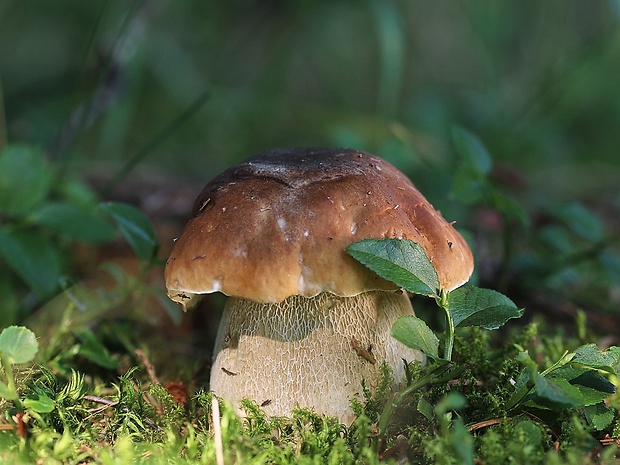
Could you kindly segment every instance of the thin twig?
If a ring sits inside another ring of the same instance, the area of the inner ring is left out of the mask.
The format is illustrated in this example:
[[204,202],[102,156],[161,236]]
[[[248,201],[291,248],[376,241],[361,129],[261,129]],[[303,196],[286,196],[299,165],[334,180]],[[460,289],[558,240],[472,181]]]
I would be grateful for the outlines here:
[[138,348],[134,351],[135,354],[140,360],[145,367],[151,383],[155,384],[159,384],[159,380],[156,374],[155,368],[154,367],[142,349]]
[[401,458],[405,455],[408,444],[407,438],[401,434],[397,436],[397,441],[393,446],[381,453],[379,453],[379,460],[382,461],[397,454],[399,458],[399,464]]
[[88,396],[84,396],[84,400],[90,401],[96,403],[102,404],[101,406],[90,409],[88,411],[90,415],[85,419],[88,419],[104,411],[109,408],[114,407],[120,402],[116,401],[96,396],[86,395]]
[[88,395],[84,396],[84,400],[86,400],[97,403],[103,404],[107,406],[114,406],[118,404],[118,401],[115,401],[108,399],[96,396],[95,396]]
[[494,418],[496,419],[492,419],[479,422],[473,424],[467,427],[467,430],[470,432],[480,429],[499,424],[504,419],[500,418]]

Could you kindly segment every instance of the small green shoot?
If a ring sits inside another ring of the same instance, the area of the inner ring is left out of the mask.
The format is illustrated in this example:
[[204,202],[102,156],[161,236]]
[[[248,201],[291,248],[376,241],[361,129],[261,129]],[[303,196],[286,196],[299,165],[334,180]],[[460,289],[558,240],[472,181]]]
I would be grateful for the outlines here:
[[507,297],[495,291],[471,286],[461,287],[451,292],[441,289],[437,273],[422,247],[418,244],[406,239],[385,239],[383,240],[363,240],[350,245],[347,249],[348,253],[383,278],[396,284],[411,293],[432,297],[444,313],[446,321],[446,329],[443,339],[443,356],[439,355],[440,340],[422,319],[412,315],[400,317],[393,325],[391,333],[394,338],[411,348],[419,350],[435,362],[427,367],[416,380],[387,404],[379,420],[379,437],[384,439],[390,421],[396,408],[411,394],[425,385],[445,382],[461,374],[465,368],[451,364],[456,326],[478,326],[488,329],[496,329],[504,325],[509,319],[520,317],[523,312]]
[[0,382],[0,396],[7,400],[13,401],[18,411],[23,411],[23,406],[16,387],[13,366],[15,364],[22,364],[31,362],[34,358],[38,350],[38,343],[33,332],[24,327],[15,326],[11,326],[4,329],[0,334],[0,361],[6,379]]
[[438,352],[439,340],[430,328],[420,319],[414,316],[400,317],[393,325],[392,334],[396,339],[409,347],[420,350],[434,360],[451,361],[454,342],[454,331],[457,326],[480,326],[487,329],[497,329],[505,324],[510,318],[519,318],[523,312],[507,297],[495,291],[471,286],[464,286],[451,291],[441,290],[436,271],[420,245],[406,239],[386,239],[382,240],[362,240],[351,245],[346,249],[349,254],[383,278],[396,284],[411,293],[433,297],[438,306],[443,310],[446,321],[446,331],[443,341],[444,352],[441,358]]
[[620,373],[620,348],[614,346],[604,351],[592,344],[587,344],[570,352],[566,351],[558,361],[540,373],[536,364],[525,350],[521,350],[517,359],[525,366],[515,384],[515,391],[508,401],[506,407],[507,411],[522,409],[537,409],[560,412],[570,409],[584,408],[586,416],[590,416],[590,421],[600,425],[605,422],[611,423],[613,416],[604,402],[617,389],[601,372],[618,377]]

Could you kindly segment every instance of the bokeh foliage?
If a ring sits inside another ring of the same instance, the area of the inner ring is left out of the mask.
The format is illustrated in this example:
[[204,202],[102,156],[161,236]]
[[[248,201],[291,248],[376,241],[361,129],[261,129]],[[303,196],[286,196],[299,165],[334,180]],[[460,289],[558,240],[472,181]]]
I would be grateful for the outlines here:
[[[374,152],[401,168],[440,211],[466,234],[478,262],[473,282],[502,291],[527,310],[526,319],[539,314],[555,322],[576,323],[579,344],[618,345],[620,289],[620,182],[620,85],[620,0],[521,0],[517,2],[376,0],[249,0],[178,2],[161,0],[33,1],[5,0],[0,3],[0,308],[0,326],[26,322],[37,329],[45,377],[28,387],[71,406],[85,395],[85,372],[96,394],[111,396],[106,387],[115,378],[118,397],[129,396],[111,431],[135,431],[144,415],[154,423],[161,420],[134,390],[135,347],[153,347],[149,355],[162,372],[204,387],[211,321],[194,322],[164,302],[160,265],[203,183],[224,168],[261,150],[279,146],[347,146]],[[489,362],[491,341],[479,334],[459,344],[456,357],[479,369],[463,387],[499,375],[500,392],[468,393],[467,416],[476,420],[502,414],[517,371],[513,345]],[[443,457],[444,463],[463,463],[461,455],[473,460],[472,443],[458,415],[462,407],[448,405],[443,385],[434,405],[416,406],[428,414],[430,433],[419,431],[429,460]],[[531,462],[551,447],[548,430],[520,417],[476,437],[481,457],[496,464],[520,455]],[[568,416],[561,418],[562,445],[570,448],[564,463],[582,463],[582,451],[592,451],[592,431],[620,436],[616,426],[593,429]],[[542,370],[578,344],[568,343],[561,328],[532,336],[528,351]],[[53,418],[56,430],[38,431],[42,454],[55,449],[56,440],[82,435],[84,424]],[[183,440],[173,433],[165,441],[198,455],[190,422]],[[84,267],[87,257],[105,272],[94,281]],[[171,336],[170,319],[193,337]],[[372,435],[370,422],[358,433],[362,444]],[[63,382],[79,387],[71,397],[60,390]],[[130,445],[121,434],[116,439],[117,451]],[[119,243],[130,243],[123,256],[114,255]],[[165,210],[175,223],[165,225],[159,210]],[[518,440],[502,450],[496,446],[515,436]],[[332,443],[319,454],[340,452]],[[152,197],[153,185],[169,187]],[[424,306],[416,302],[417,314],[427,316]],[[154,220],[155,232],[140,211]],[[20,440],[11,436],[10,447],[16,448]],[[557,463],[552,452],[544,463]],[[337,429],[324,425],[331,438]],[[427,318],[434,330],[442,324]],[[163,308],[163,323],[154,308]],[[237,426],[230,410],[224,415]],[[491,373],[500,365],[504,374]]]
[[[523,167],[536,190],[558,197],[609,188],[620,139],[616,124],[620,108],[620,92],[614,78],[620,74],[618,4],[615,0],[498,2],[491,5],[481,0],[424,2],[398,1],[291,1],[169,2],[152,0],[79,2],[74,0],[23,2],[8,0],[0,7],[0,60],[9,139],[41,143],[62,158],[70,155],[76,164],[115,170],[207,92],[210,98],[175,133],[150,152],[147,164],[202,181],[230,164],[265,148],[290,145],[346,145],[377,152],[415,175],[416,170],[449,169],[455,158],[445,137],[455,122],[481,136],[496,159]],[[418,176],[432,196],[442,193]],[[579,176],[587,168],[589,181]]]

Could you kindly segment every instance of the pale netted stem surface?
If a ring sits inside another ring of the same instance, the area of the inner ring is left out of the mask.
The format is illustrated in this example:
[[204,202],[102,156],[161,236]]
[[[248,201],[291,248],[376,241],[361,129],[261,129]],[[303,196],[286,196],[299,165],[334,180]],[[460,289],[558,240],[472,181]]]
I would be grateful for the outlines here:
[[402,384],[404,377],[403,359],[410,361],[422,359],[420,353],[404,346],[390,336],[390,328],[398,316],[414,314],[409,299],[404,293],[391,291],[373,291],[353,297],[341,297],[326,293],[311,298],[293,296],[277,304],[264,304],[237,298],[228,298],[216,341],[214,362],[211,375],[211,389],[217,394],[235,403],[245,397],[253,399],[271,415],[290,415],[291,409],[297,406],[310,408],[320,413],[336,416],[346,423],[353,420],[350,403],[353,397],[362,400],[361,380],[365,379],[368,386],[373,387],[379,379],[381,363],[386,361],[394,371],[395,384]]

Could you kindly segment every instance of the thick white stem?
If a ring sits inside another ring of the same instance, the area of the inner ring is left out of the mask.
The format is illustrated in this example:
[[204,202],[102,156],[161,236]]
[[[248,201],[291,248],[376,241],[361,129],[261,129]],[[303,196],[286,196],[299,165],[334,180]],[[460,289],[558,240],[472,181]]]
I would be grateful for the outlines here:
[[404,380],[403,358],[408,361],[423,359],[420,352],[406,347],[390,336],[390,328],[399,316],[414,314],[408,296],[400,292],[373,291],[353,297],[341,297],[326,293],[311,298],[293,296],[277,304],[263,304],[239,298],[229,298],[219,327],[211,376],[211,389],[218,395],[236,404],[245,397],[255,400],[270,415],[290,415],[292,409],[298,406],[315,410],[319,413],[337,417],[347,424],[354,420],[350,405],[352,397],[363,401],[361,385],[362,378],[371,389],[379,381],[381,364],[385,361],[393,369],[395,384],[402,384]]

